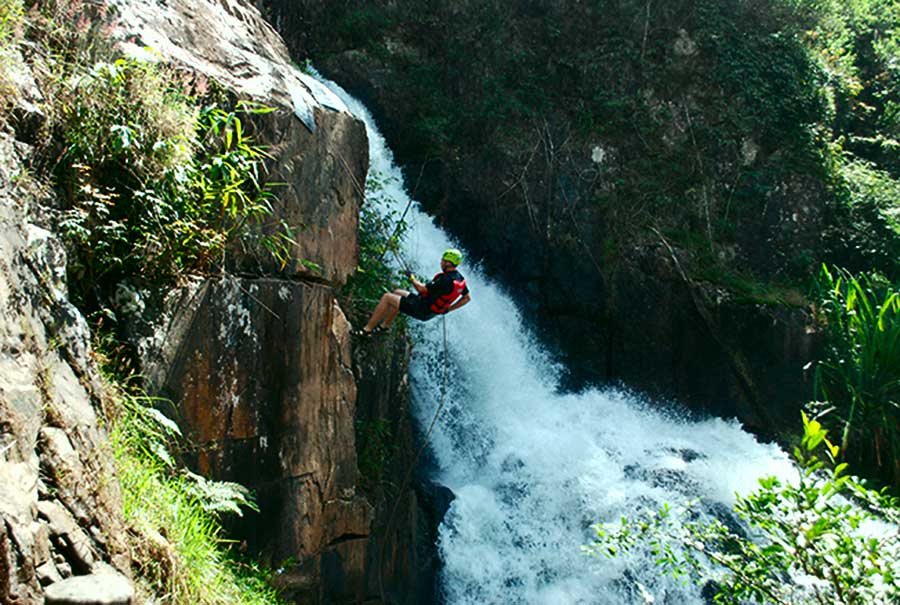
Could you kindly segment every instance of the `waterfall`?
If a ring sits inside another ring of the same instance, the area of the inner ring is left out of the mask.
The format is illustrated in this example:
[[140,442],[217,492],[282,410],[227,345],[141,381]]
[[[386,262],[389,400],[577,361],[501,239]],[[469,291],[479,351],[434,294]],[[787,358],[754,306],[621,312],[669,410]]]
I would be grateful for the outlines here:
[[[559,393],[560,369],[528,331],[510,297],[476,266],[464,259],[460,268],[469,286],[473,302],[446,317],[448,342],[446,401],[428,442],[438,467],[436,481],[450,488],[456,496],[441,526],[438,547],[442,561],[441,592],[449,604],[662,604],[683,605],[706,603],[698,587],[666,578],[647,554],[612,560],[583,554],[581,546],[592,541],[594,523],[611,521],[700,498],[706,510],[728,511],[736,493],[753,491],[761,475],[793,476],[790,459],[777,447],[760,443],[734,420],[689,420],[655,409],[636,395],[617,389],[596,389],[577,394]],[[414,414],[422,426],[428,426],[441,400],[444,360],[441,317],[425,323],[412,322],[415,345],[410,367]],[[399,169],[367,109],[332,82],[324,82],[367,127],[370,149],[371,172],[382,184],[367,200],[385,212],[402,213],[409,200]],[[402,254],[421,277],[438,273],[442,250],[458,246],[414,203],[407,217],[409,227]]]

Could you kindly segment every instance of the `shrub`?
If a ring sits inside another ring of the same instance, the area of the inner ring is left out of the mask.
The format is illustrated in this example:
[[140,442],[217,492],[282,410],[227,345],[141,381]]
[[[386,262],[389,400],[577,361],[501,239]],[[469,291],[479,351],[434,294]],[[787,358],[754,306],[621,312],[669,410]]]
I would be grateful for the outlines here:
[[841,158],[838,162],[836,174],[835,199],[830,209],[832,227],[823,234],[832,263],[854,271],[867,271],[874,267],[894,279],[900,279],[900,200],[900,183],[888,173],[867,162]]
[[819,278],[819,315],[825,327],[827,342],[825,357],[816,365],[815,382],[817,395],[828,404],[821,404],[824,422],[841,432],[841,450],[846,456],[875,470],[882,480],[897,483],[900,479],[900,290],[870,275],[863,274],[855,276],[837,269],[832,272],[823,266]]
[[199,107],[199,101],[184,92],[177,78],[163,66],[121,58],[111,63],[99,62],[86,74],[72,79],[65,90],[55,136],[63,152],[54,172],[68,202],[59,225],[71,249],[70,278],[73,293],[85,307],[102,307],[115,285],[126,280],[159,286],[171,282],[184,271],[205,272],[224,269],[226,251],[240,239],[252,252],[285,258],[290,235],[258,236],[251,228],[272,213],[270,184],[262,182],[262,164],[269,156],[247,133],[241,116],[270,109],[240,102],[231,110],[215,106]]
[[[826,439],[826,431],[817,421],[804,418],[804,434],[801,445],[794,452],[800,470],[797,482],[784,482],[774,477],[760,479],[760,490],[747,496],[739,496],[733,510],[757,533],[754,541],[717,520],[706,522],[694,520],[689,509],[676,511],[667,507],[638,521],[622,520],[621,524],[596,525],[597,539],[586,550],[611,557],[643,547],[649,548],[657,564],[674,576],[693,579],[699,583],[712,581],[716,589],[715,602],[737,605],[750,602],[799,605],[893,603],[900,599],[900,539],[895,528],[885,528],[882,523],[900,524],[900,511],[897,501],[868,489],[846,474],[846,463],[831,467],[839,450]],[[817,456],[816,451],[824,449],[828,463]]]

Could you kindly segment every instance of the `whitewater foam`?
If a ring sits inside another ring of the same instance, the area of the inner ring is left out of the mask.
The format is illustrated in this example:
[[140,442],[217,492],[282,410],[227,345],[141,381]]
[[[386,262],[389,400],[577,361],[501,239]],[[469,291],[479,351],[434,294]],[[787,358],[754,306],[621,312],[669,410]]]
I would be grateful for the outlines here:
[[[756,487],[759,476],[794,476],[789,458],[776,446],[759,443],[736,422],[718,419],[691,421],[663,413],[627,391],[610,389],[571,394],[559,393],[560,369],[530,334],[511,299],[476,266],[464,261],[461,268],[472,294],[472,303],[447,317],[449,386],[445,404],[429,443],[439,469],[434,480],[449,487],[456,496],[440,528],[438,546],[442,562],[441,589],[447,604],[519,603],[688,604],[704,602],[697,587],[664,578],[646,553],[611,560],[583,554],[581,547],[593,538],[592,525],[699,498],[707,504],[705,510],[727,511],[736,493],[747,493]],[[415,347],[410,366],[414,412],[427,427],[440,401],[444,367],[441,318],[422,324],[414,322]],[[324,82],[368,128],[371,175],[382,183],[367,200],[384,212],[402,213],[409,199],[399,169],[367,109],[336,85]],[[409,226],[403,256],[421,276],[439,271],[438,260],[444,248],[460,246],[439,229],[414,203],[407,219]]]

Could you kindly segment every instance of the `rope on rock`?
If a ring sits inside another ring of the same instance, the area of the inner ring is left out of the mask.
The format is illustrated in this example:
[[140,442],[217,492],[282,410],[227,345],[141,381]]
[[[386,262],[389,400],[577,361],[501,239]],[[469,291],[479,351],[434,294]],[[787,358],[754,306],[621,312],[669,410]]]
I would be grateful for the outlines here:
[[[383,603],[388,603],[385,595],[383,566],[384,560],[384,549],[401,502],[402,496],[409,486],[417,461],[427,445],[428,441],[446,401],[448,373],[448,348],[446,314],[442,318],[443,348],[443,371],[440,401],[418,448],[408,467],[383,533],[383,537],[378,546],[376,566],[378,575],[380,596]],[[395,246],[391,245],[397,235],[414,200],[414,190],[392,233],[388,237],[386,247],[378,260],[382,259],[387,250],[391,251],[397,262],[407,275],[412,273],[408,265],[398,252]],[[365,190],[360,184],[340,150],[336,153],[349,175],[358,194],[365,199]],[[416,190],[424,168],[423,163],[416,185]],[[386,233],[382,224],[378,223],[383,237]]]
[[[413,195],[410,195],[406,206],[392,233],[386,238],[386,246],[379,257],[379,261],[383,258],[385,253],[389,250],[392,252],[397,262],[406,274],[412,273],[407,262],[401,257],[396,248],[392,243],[396,237],[414,200]],[[362,199],[365,200],[365,189],[359,182],[340,150],[337,150],[338,157],[350,177],[355,189]],[[379,222],[378,227],[383,237],[387,234],[383,225]]]
[[378,573],[380,595],[382,603],[388,603],[385,594],[384,587],[383,558],[385,545],[390,534],[390,530],[401,502],[403,494],[409,486],[409,483],[419,457],[427,445],[428,441],[446,401],[448,370],[448,347],[446,313],[442,317],[443,345],[443,368],[441,394],[439,404],[422,439],[421,443],[407,469],[404,479],[401,483],[399,491],[384,531],[382,540],[379,545],[376,569]]

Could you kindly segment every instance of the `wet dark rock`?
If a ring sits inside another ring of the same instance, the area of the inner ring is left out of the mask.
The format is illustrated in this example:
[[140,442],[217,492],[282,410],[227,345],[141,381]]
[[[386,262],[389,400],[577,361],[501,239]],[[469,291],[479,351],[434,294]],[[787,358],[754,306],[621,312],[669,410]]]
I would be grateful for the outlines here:
[[670,448],[670,449],[665,450],[678,457],[685,462],[689,463],[699,459],[704,459],[706,456],[694,450],[688,449],[687,448],[677,449]]
[[715,605],[718,603],[715,598],[721,588],[718,583],[714,581],[706,581],[701,590],[701,598],[703,598],[706,605]]
[[749,538],[747,523],[739,517],[730,506],[720,502],[704,502],[702,505],[706,512],[717,519],[733,534],[741,538],[745,539]]

